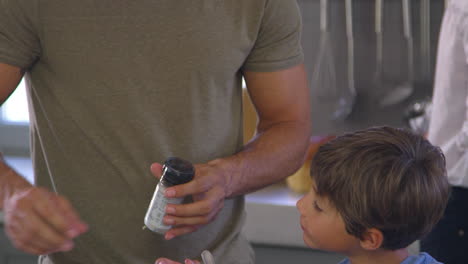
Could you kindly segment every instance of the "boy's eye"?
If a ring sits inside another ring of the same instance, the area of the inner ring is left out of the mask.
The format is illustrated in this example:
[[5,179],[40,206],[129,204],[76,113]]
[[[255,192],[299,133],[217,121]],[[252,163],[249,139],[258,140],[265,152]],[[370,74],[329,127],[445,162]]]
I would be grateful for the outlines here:
[[315,202],[312,204],[314,204],[314,208],[318,211],[320,212],[323,211],[318,204],[317,201],[313,201]]

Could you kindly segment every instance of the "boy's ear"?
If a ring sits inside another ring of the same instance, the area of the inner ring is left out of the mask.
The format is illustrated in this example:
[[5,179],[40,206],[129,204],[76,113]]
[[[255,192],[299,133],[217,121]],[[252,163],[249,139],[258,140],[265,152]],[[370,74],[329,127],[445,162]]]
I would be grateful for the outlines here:
[[360,242],[361,247],[367,250],[375,250],[380,248],[383,242],[384,236],[383,238],[383,233],[379,230],[375,228],[371,228],[366,230],[361,239]]

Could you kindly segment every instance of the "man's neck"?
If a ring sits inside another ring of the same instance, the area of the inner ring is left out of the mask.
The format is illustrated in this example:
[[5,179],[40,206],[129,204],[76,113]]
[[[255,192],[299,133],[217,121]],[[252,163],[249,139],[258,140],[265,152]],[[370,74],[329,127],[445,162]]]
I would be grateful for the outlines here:
[[393,250],[386,250],[382,249],[373,251],[365,251],[364,253],[355,255],[353,256],[349,256],[350,264],[373,264],[377,263],[382,264],[399,264],[405,259],[409,256],[408,250],[405,248],[397,250],[391,251]]

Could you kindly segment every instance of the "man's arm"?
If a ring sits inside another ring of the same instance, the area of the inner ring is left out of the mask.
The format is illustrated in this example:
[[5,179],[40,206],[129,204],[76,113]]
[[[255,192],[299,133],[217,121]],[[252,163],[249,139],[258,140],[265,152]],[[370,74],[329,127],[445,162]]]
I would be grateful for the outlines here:
[[243,150],[237,154],[219,161],[224,163],[230,173],[226,194],[229,197],[254,191],[273,183],[277,182],[294,173],[303,163],[309,141],[311,129],[310,104],[309,91],[304,66],[300,65],[292,68],[276,72],[261,73],[255,72],[245,72],[245,78],[250,97],[258,115],[258,122],[255,136],[245,145]]
[[[14,189],[17,187],[27,187],[31,186],[24,178],[18,175],[9,167],[5,164],[2,157],[0,160],[0,210],[4,207],[3,203],[6,196],[11,193],[13,188]],[[5,102],[7,98],[11,95],[18,85],[23,75],[22,71],[20,68],[5,64],[0,63],[0,106]]]
[[[300,65],[289,69],[273,72],[245,72],[245,77],[249,93],[259,118],[256,134],[250,142],[238,153],[232,156],[217,159],[204,164],[196,164],[196,174],[194,179],[189,183],[168,188],[164,194],[168,197],[183,197],[187,195],[194,195],[195,203],[179,205],[167,205],[164,223],[175,226],[165,234],[166,239],[195,231],[200,226],[211,222],[223,207],[224,199],[243,194],[256,190],[283,179],[295,172],[303,163],[308,146],[311,131],[309,91],[304,66]],[[156,163],[151,166],[152,172],[159,178],[161,174],[161,165]]]
[[20,68],[0,63],[0,106],[5,102],[7,98],[11,95],[18,85],[23,75],[23,71]]
[[[33,186],[4,162],[3,159],[0,159],[0,209],[4,211],[5,217],[5,231],[14,245],[19,249],[31,254],[45,254],[57,251],[67,251],[72,249],[74,245],[72,239],[79,235],[87,230],[87,226],[80,219],[70,204],[65,198],[41,188]],[[2,104],[16,88],[24,73],[20,69],[20,68],[0,63],[0,104]]]

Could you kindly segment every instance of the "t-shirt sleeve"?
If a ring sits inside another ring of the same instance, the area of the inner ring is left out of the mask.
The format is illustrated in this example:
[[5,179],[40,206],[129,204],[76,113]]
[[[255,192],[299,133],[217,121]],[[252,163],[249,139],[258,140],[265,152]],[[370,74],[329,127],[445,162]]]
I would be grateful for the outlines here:
[[37,1],[25,0],[0,0],[0,62],[23,68],[28,68],[38,59],[40,52],[40,42],[37,28],[38,12]]
[[299,8],[296,0],[268,0],[265,5],[264,13],[257,38],[253,48],[243,66],[243,71],[252,71],[263,72],[274,71],[289,68],[303,62],[304,57],[301,45],[302,21]]

